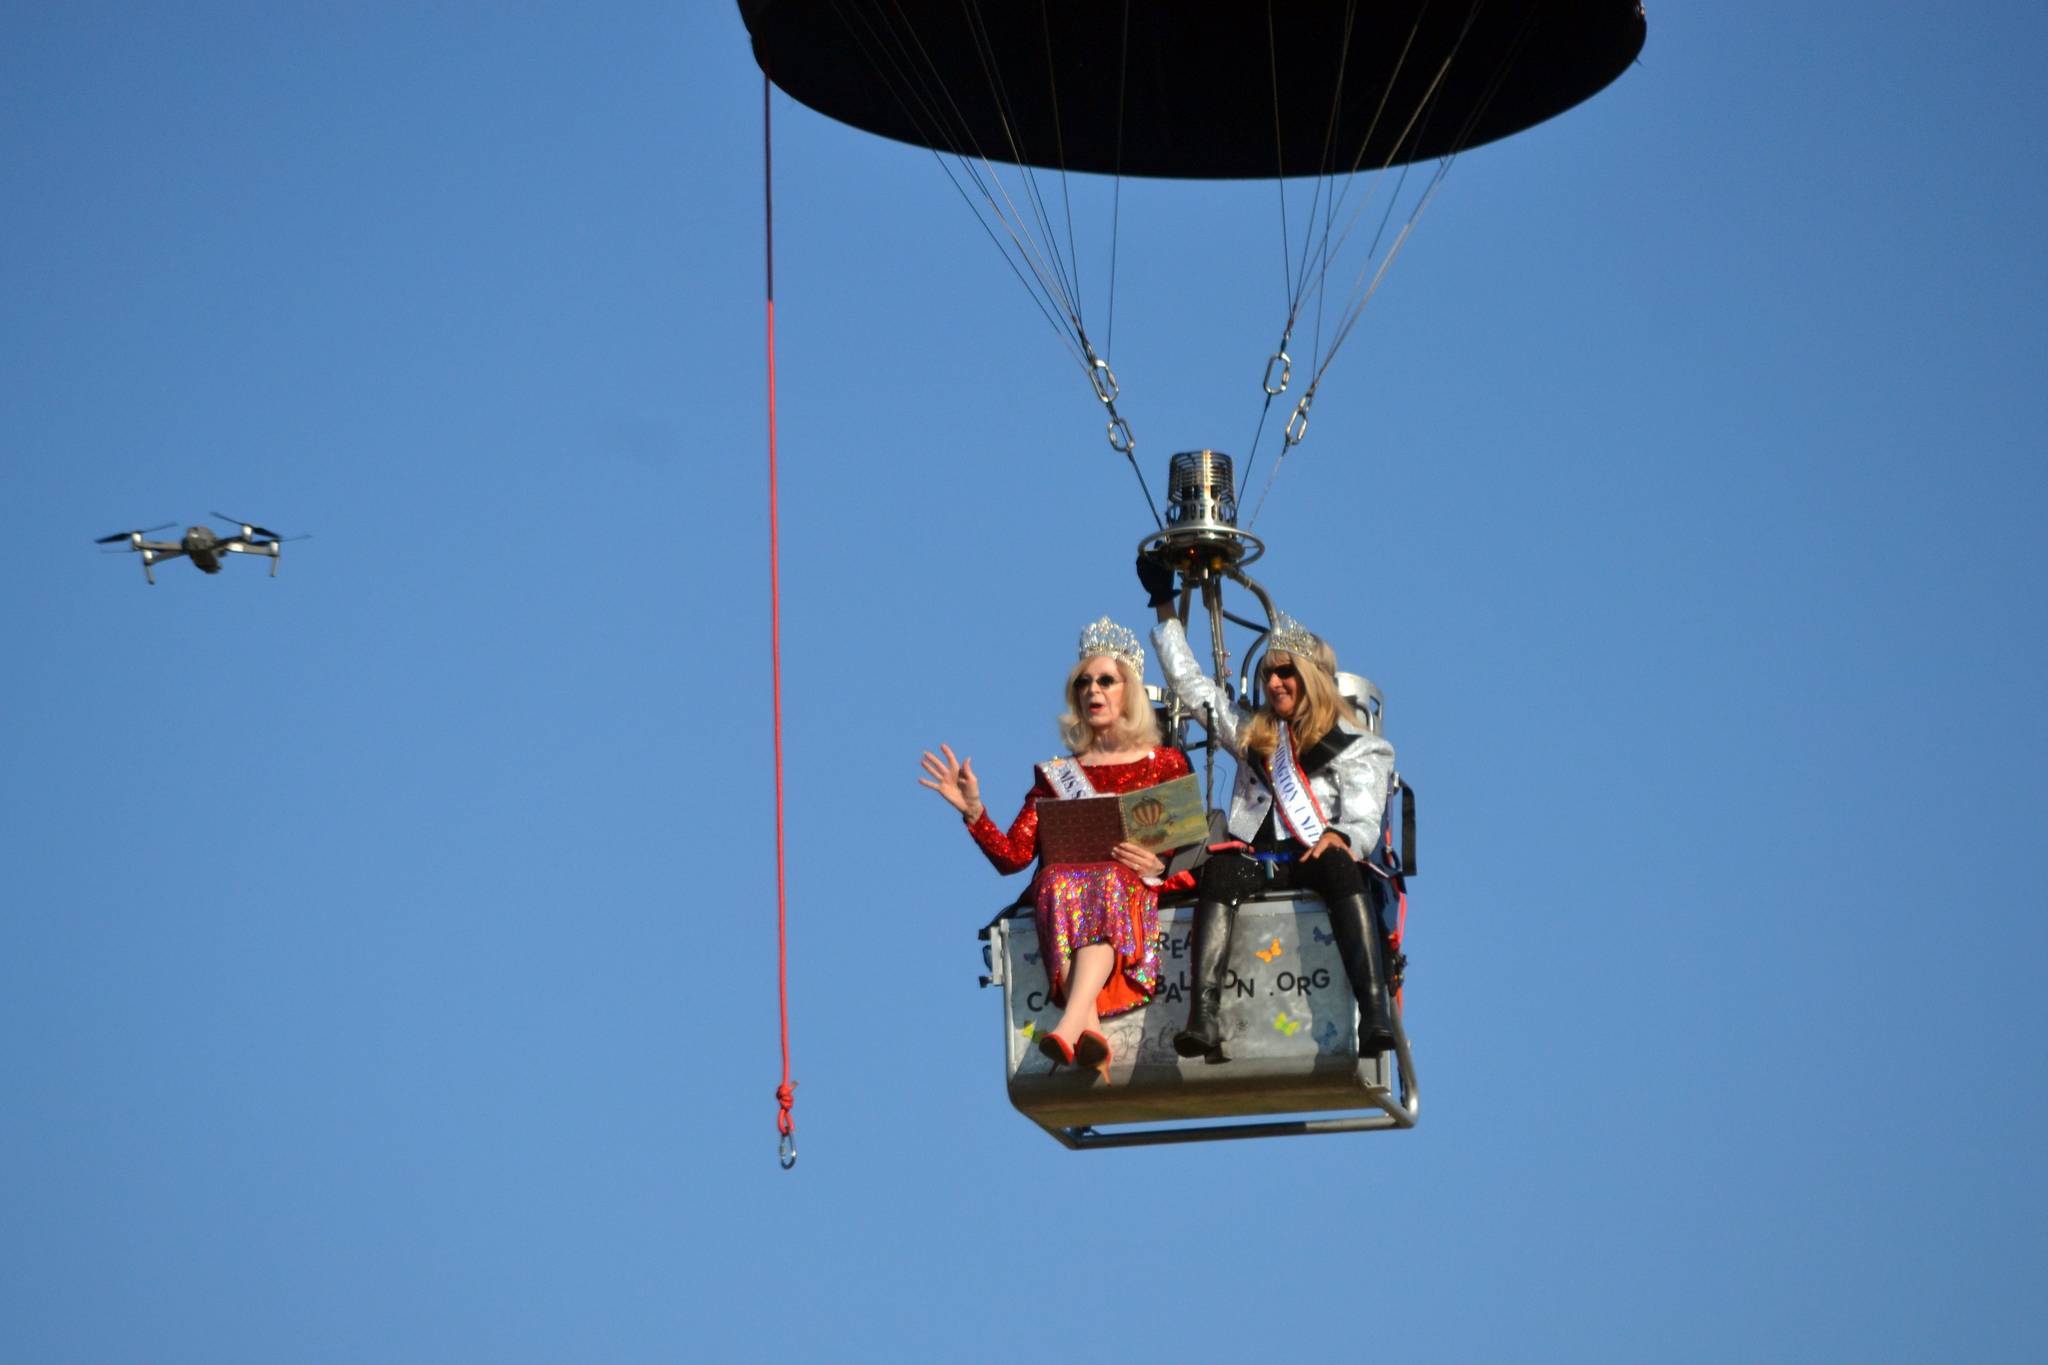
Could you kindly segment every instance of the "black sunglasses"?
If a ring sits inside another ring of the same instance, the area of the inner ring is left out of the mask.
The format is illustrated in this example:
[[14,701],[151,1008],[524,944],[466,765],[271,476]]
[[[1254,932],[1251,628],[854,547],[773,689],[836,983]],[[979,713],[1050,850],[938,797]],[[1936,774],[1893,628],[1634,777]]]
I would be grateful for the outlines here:
[[1293,664],[1280,664],[1267,667],[1264,674],[1268,680],[1276,679],[1290,681],[1298,681],[1300,675]]
[[1115,673],[1107,673],[1093,677],[1084,674],[1074,680],[1073,691],[1078,694],[1086,692],[1091,684],[1099,686],[1106,691],[1121,682],[1121,678]]

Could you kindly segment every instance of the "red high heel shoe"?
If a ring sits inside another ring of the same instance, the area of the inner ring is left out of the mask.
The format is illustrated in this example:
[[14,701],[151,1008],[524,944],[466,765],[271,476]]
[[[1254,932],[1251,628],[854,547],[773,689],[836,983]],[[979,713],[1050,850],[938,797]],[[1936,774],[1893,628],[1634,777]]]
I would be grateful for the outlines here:
[[1037,1045],[1040,1052],[1052,1060],[1055,1066],[1064,1065],[1074,1065],[1076,1061],[1076,1050],[1054,1032],[1046,1032],[1038,1036]]
[[1112,1050],[1105,1036],[1096,1030],[1090,1029],[1081,1033],[1072,1051],[1075,1065],[1091,1068],[1099,1072],[1106,1081],[1113,1056]]

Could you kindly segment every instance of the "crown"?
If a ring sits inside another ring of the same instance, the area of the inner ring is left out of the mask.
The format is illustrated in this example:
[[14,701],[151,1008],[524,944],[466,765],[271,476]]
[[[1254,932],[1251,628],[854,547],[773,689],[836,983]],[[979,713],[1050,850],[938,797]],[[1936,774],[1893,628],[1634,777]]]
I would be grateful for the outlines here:
[[1138,636],[1131,630],[1115,623],[1105,616],[1083,629],[1079,637],[1078,658],[1082,660],[1099,656],[1109,656],[1126,663],[1142,677],[1145,664],[1144,650]]
[[1316,657],[1318,638],[1296,619],[1276,609],[1273,614],[1273,624],[1267,640],[1267,652],[1288,654],[1313,661]]

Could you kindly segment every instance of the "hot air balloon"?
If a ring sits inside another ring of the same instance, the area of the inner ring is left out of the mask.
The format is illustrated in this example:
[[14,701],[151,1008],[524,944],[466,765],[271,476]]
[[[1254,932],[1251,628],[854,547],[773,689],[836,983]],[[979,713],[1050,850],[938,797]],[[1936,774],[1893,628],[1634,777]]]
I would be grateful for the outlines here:
[[[1259,346],[1260,427],[1241,469],[1217,450],[1173,455],[1163,511],[1144,493],[1155,524],[1138,549],[1179,574],[1179,619],[1200,599],[1210,623],[1216,684],[1255,701],[1259,642],[1277,619],[1269,594],[1244,571],[1265,549],[1239,511],[1271,414],[1279,419],[1274,465],[1306,436],[1310,409],[1335,357],[1457,156],[1566,112],[1617,80],[1640,54],[1647,29],[1637,0],[1006,0],[738,0],[757,62],[769,80],[797,102],[863,132],[931,148],[1082,370],[1105,414],[1108,442],[1145,484],[1117,379],[1091,332],[1060,243],[1044,175],[1312,182],[1312,208],[1291,261],[1277,344]],[[1246,904],[1231,947],[1224,1027],[1241,1043],[1228,1067],[1178,1057],[1168,1042],[1182,1010],[1176,992],[1112,1023],[1119,1068],[1107,1089],[1082,1070],[1050,1075],[1029,1043],[1049,1004],[1030,920],[1005,913],[985,927],[986,984],[1003,987],[1006,1073],[1012,1103],[1069,1147],[1088,1147],[1412,1127],[1420,1111],[1412,1052],[1397,1017],[1391,1053],[1360,1055],[1355,1014],[1315,900],[1291,893]],[[1305,301],[1323,290],[1340,255],[1369,241],[1329,334],[1299,375],[1292,346]],[[1400,808],[1405,860],[1387,842],[1368,881],[1391,904],[1413,873],[1412,789],[1396,778],[1388,810]],[[1402,220],[1353,186],[1429,164]],[[1371,683],[1342,674],[1360,714],[1377,733],[1383,704]],[[1185,909],[1161,905],[1170,963],[1182,959]],[[1251,630],[1243,671],[1228,678],[1225,631]],[[1263,623],[1226,609],[1226,584],[1258,601]],[[1185,708],[1165,698],[1171,732],[1187,739]]]

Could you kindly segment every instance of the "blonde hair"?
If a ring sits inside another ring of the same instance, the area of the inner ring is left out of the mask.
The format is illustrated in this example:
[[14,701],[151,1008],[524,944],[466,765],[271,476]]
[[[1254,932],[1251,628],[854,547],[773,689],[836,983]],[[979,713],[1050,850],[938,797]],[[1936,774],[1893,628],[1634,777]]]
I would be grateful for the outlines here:
[[1076,661],[1067,676],[1064,694],[1065,708],[1058,721],[1061,739],[1071,753],[1079,755],[1094,747],[1094,733],[1074,705],[1074,683],[1096,658],[1110,659],[1124,683],[1122,712],[1108,732],[1109,748],[1116,750],[1138,747],[1157,748],[1164,741],[1158,718],[1145,691],[1142,677],[1128,662],[1110,655],[1093,655]]
[[[1302,685],[1302,699],[1289,725],[1298,751],[1306,751],[1336,727],[1340,720],[1357,720],[1352,707],[1338,692],[1332,669],[1324,664],[1324,655],[1334,665],[1335,652],[1318,639],[1315,656],[1292,655],[1284,652],[1270,652],[1261,663],[1261,672],[1283,663],[1293,663]],[[1243,731],[1243,749],[1260,757],[1270,757],[1279,744],[1279,719],[1272,713],[1270,691]]]

